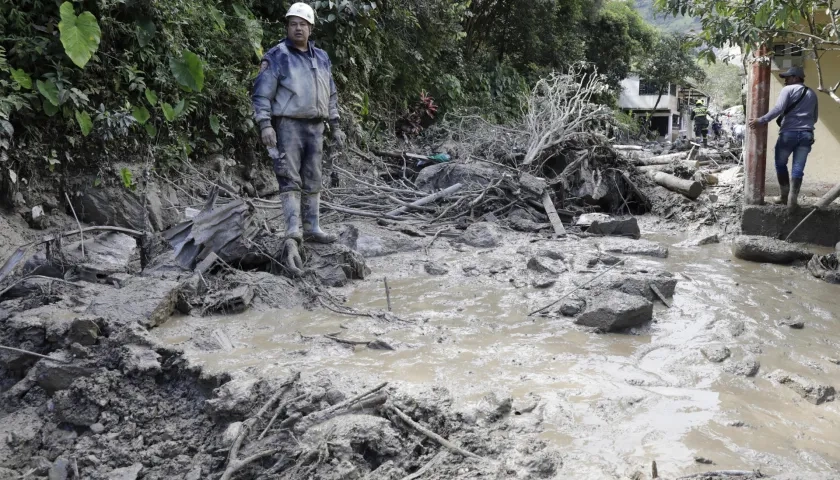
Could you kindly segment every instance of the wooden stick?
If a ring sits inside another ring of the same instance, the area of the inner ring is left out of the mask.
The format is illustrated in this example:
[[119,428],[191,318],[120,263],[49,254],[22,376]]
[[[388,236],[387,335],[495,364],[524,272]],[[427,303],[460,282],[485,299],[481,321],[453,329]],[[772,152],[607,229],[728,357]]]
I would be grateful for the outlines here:
[[661,292],[655,285],[651,283],[650,286],[651,289],[654,293],[665,306],[669,308],[672,307],[670,303]]
[[545,210],[554,229],[556,235],[565,235],[566,232],[547,190],[543,195],[542,200],[543,206]]
[[566,298],[573,293],[584,287],[610,271],[615,268],[624,263],[626,259],[621,259],[621,260],[604,271],[594,277],[588,281],[569,292],[565,294],[557,300],[551,303],[528,314],[530,316],[540,312],[558,303],[562,300]]
[[79,229],[81,253],[83,259],[85,258],[84,235],[83,237],[82,227],[78,217],[76,214],[75,210],[67,192],[65,190],[64,194],[67,201],[70,207]]
[[[288,404],[279,404],[273,416],[261,434],[259,435],[258,440],[262,440],[281,412]],[[302,400],[307,397],[307,394],[303,394],[299,396],[292,399],[289,403],[293,403]]]
[[398,416],[402,420],[411,427],[420,433],[433,440],[442,446],[460,454],[465,457],[481,460],[488,460],[483,457],[479,456],[460,447],[452,443],[414,421],[410,417],[395,406],[391,405],[387,408]]
[[401,480],[415,480],[420,478],[429,470],[443,459],[446,453],[446,450],[441,450],[428,462],[421,468],[414,473],[407,476]]
[[677,480],[703,479],[705,478],[725,476],[732,477],[744,477],[756,475],[756,471],[734,470],[722,470],[720,471],[714,471],[699,473],[681,477]]
[[390,289],[387,281],[387,277],[384,278],[384,283],[386,295],[388,310],[389,312],[392,311],[391,299],[390,294]]
[[65,360],[52,357],[21,349],[0,345],[0,349],[21,353],[41,358],[53,361],[60,363],[67,364],[72,363]]
[[[449,195],[459,190],[463,186],[461,183],[457,183],[443,190],[436,192],[411,203],[411,206],[421,206],[432,202]],[[398,215],[406,211],[409,208],[404,206],[391,211],[386,214],[388,216],[393,216]]]
[[322,202],[321,204],[335,211],[352,215],[373,218],[383,218],[396,221],[405,221],[405,218],[394,216],[390,214],[381,214],[343,207],[326,202]]
[[320,422],[322,418],[329,416],[333,412],[349,407],[366,397],[382,389],[388,385],[388,382],[383,382],[377,386],[350,399],[323,410],[313,412],[305,417],[296,425],[295,430],[299,432],[303,432],[311,426]]

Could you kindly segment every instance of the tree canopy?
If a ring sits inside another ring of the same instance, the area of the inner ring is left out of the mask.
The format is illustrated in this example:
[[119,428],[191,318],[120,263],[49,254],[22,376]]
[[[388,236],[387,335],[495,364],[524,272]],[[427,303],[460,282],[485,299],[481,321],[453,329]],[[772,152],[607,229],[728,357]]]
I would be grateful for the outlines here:
[[698,65],[693,51],[697,44],[684,34],[672,33],[659,36],[651,52],[643,58],[638,68],[639,76],[658,90],[659,94],[655,108],[658,104],[662,95],[668,88],[670,84],[680,84],[690,79],[699,82],[705,80],[705,73]]

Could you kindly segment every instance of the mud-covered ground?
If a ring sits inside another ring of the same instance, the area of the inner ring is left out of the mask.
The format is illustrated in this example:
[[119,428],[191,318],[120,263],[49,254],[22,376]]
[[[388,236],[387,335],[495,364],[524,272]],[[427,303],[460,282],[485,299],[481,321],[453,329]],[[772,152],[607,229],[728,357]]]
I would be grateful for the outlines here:
[[[783,478],[828,478],[839,464],[831,452],[837,441],[830,433],[838,418],[828,389],[834,364],[818,365],[823,375],[790,367],[766,380],[762,344],[768,342],[774,351],[793,346],[788,358],[808,366],[807,346],[782,329],[774,341],[757,333],[770,313],[720,322],[704,313],[732,300],[725,296],[699,297],[705,283],[724,282],[727,274],[711,269],[707,280],[674,270],[691,262],[666,263],[669,249],[651,235],[680,226],[692,239],[731,232],[737,212],[723,192],[691,204],[662,191],[660,217],[642,221],[643,240],[571,234],[561,239],[509,231],[505,223],[481,223],[450,235],[421,237],[360,220],[330,225],[344,244],[368,258],[369,278],[337,288],[314,287],[312,278],[294,281],[264,272],[237,272],[225,268],[200,275],[173,266],[164,247],[141,272],[141,247],[113,234],[88,244],[88,257],[104,259],[98,264],[75,259],[72,237],[62,247],[62,282],[42,270],[57,258],[54,251],[28,265],[41,273],[7,291],[0,302],[0,344],[27,352],[0,350],[0,478],[161,479],[165,478],[392,479],[427,478],[652,478],[651,462],[657,462],[659,478],[674,478],[706,471],[729,472],[693,478],[759,478],[747,471],[760,468]],[[742,402],[773,390],[799,413],[786,420],[751,410],[740,417],[726,407],[702,408],[710,395],[732,395]],[[701,419],[715,409],[744,434],[724,449],[711,443],[725,437],[705,431],[696,448],[662,448],[665,443],[691,445]],[[4,259],[15,246],[43,234],[23,227],[19,214],[3,217]],[[208,307],[236,287],[248,290],[248,310],[235,316],[214,313]],[[768,434],[798,452],[801,462],[752,444],[751,438]],[[54,211],[52,228],[72,229],[73,217]],[[812,309],[828,330],[832,309],[827,305]],[[387,312],[382,276],[391,279],[392,312]],[[760,290],[738,305],[740,316],[758,301]],[[784,426],[815,429],[811,433],[779,434]],[[686,247],[703,264],[705,247]],[[736,388],[721,394],[715,382]],[[652,284],[672,307],[666,310]],[[527,314],[559,299],[535,316]],[[680,316],[691,317],[683,331]]]

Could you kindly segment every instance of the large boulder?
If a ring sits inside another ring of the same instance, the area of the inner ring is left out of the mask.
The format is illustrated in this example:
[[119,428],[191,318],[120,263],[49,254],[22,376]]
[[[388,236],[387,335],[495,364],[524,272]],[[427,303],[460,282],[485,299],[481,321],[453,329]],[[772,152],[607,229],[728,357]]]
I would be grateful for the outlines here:
[[88,308],[86,313],[108,319],[119,324],[125,324],[135,321],[144,326],[150,328],[160,325],[166,321],[172,314],[178,301],[180,290],[180,283],[173,281],[142,277],[130,279],[121,289],[107,290],[95,298]]
[[108,186],[104,185],[94,186],[95,178],[85,179],[76,188],[76,195],[70,195],[73,208],[81,221],[96,225],[117,226],[141,231],[145,229],[145,213],[141,199],[131,191],[122,186]]
[[592,289],[598,291],[611,290],[615,290],[632,295],[642,296],[648,300],[654,301],[658,298],[651,287],[656,287],[662,295],[668,298],[673,297],[678,280],[673,274],[665,271],[637,271],[635,272],[612,272],[605,275],[593,282]]
[[404,234],[366,224],[349,223],[340,226],[338,231],[339,243],[348,247],[366,258],[378,257],[401,252],[414,251],[422,248],[418,239]]
[[84,280],[94,282],[107,281],[110,276],[119,273],[129,273],[139,271],[139,252],[137,242],[133,237],[117,232],[108,232],[97,236],[85,238],[84,246],[85,256],[81,255],[81,242],[76,242],[67,246],[63,251],[65,260],[72,265],[80,277]]
[[743,235],[735,238],[731,247],[733,255],[737,258],[744,260],[763,263],[786,264],[792,263],[798,261],[809,261],[813,255],[805,246],[790,243],[779,240],[761,236],[749,236]]
[[575,324],[597,328],[604,331],[614,331],[638,326],[652,320],[653,304],[645,298],[616,291],[607,291],[588,299],[586,310],[575,320]]
[[500,229],[496,224],[489,222],[480,222],[470,225],[458,239],[462,243],[475,247],[482,248],[489,248],[498,246],[502,239],[502,233]]
[[639,239],[641,235],[637,219],[633,217],[616,218],[602,213],[591,213],[582,215],[576,220],[575,225],[584,229],[588,233],[597,235],[614,236],[621,236],[635,239]]
[[422,170],[418,175],[415,184],[419,189],[430,192],[446,188],[459,183],[463,184],[463,188],[487,186],[501,177],[501,173],[495,169],[479,163],[469,164],[454,162],[432,165]]

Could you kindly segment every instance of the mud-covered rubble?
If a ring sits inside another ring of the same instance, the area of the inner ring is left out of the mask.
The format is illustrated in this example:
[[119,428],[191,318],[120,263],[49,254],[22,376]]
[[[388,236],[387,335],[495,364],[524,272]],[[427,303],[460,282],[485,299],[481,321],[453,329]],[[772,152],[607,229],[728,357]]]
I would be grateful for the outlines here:
[[751,236],[741,235],[736,237],[732,241],[732,253],[736,258],[756,262],[783,264],[789,264],[795,262],[807,262],[813,255],[807,246],[789,243],[783,241],[761,236]]

